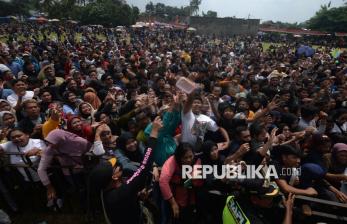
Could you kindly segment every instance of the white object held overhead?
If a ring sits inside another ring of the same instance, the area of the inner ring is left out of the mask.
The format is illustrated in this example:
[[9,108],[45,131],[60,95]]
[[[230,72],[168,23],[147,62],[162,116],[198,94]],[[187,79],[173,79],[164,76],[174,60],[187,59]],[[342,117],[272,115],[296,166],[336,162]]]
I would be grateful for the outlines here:
[[186,30],[189,31],[196,31],[197,29],[193,27],[190,27]]
[[176,83],[176,87],[180,89],[182,91],[188,94],[192,93],[196,88],[196,83],[184,77],[181,77]]

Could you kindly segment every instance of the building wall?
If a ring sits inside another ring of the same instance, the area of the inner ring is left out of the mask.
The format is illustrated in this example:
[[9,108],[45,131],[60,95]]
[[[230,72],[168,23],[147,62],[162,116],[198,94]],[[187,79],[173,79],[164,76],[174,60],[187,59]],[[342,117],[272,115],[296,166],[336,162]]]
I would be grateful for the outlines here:
[[203,34],[207,35],[214,34],[220,36],[245,35],[256,35],[258,31],[259,27],[260,19],[248,19],[226,18],[220,18],[198,17],[191,17],[189,22],[190,26],[196,28],[198,34]]

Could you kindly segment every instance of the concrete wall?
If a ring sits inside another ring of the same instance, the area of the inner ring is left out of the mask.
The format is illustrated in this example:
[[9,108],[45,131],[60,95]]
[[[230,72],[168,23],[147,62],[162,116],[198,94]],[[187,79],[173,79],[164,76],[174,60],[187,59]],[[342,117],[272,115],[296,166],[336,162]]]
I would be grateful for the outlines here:
[[228,17],[229,18],[220,18],[198,17],[190,17],[189,25],[197,29],[197,34],[203,34],[207,35],[214,34],[220,36],[245,35],[256,35],[258,31],[260,20],[258,19],[240,19]]

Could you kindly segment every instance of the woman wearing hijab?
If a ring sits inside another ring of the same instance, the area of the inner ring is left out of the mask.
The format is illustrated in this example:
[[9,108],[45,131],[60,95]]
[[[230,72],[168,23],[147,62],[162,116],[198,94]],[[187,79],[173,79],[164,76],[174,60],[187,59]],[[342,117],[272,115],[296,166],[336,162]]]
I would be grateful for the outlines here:
[[0,126],[1,130],[0,135],[0,141],[7,141],[6,136],[7,138],[7,134],[17,125],[17,122],[15,114],[9,111],[1,111],[0,114]]
[[78,108],[78,114],[84,124],[88,124],[91,125],[93,123],[94,119],[94,111],[93,106],[86,102],[82,102],[78,105],[77,110]]
[[93,91],[89,91],[84,94],[84,101],[92,105],[92,106],[94,110],[98,110],[101,104],[101,101],[97,95],[96,96],[95,90]]
[[61,166],[73,167],[72,169],[72,173],[67,169],[62,169],[64,175],[71,178],[71,175],[80,173],[83,167],[82,158],[83,155],[88,152],[91,152],[96,155],[100,155],[104,154],[103,146],[100,137],[100,133],[106,129],[106,125],[102,125],[97,128],[95,135],[95,140],[93,144],[87,140],[75,134],[59,129],[54,130],[49,133],[45,140],[48,145],[42,154],[41,159],[38,170],[38,173],[42,183],[47,189],[47,196],[48,200],[56,199],[56,192],[54,187],[51,183],[48,173],[48,169],[52,164],[55,157]]
[[92,128],[89,124],[84,123],[80,117],[78,116],[71,116],[73,117],[69,117],[67,121],[67,131],[71,133],[75,134],[83,138],[88,140],[89,142],[93,142],[94,136]]
[[117,145],[117,140],[118,136],[113,135],[110,127],[107,124],[107,128],[104,131],[100,133],[100,137],[104,148],[107,155],[113,155]]
[[153,125],[152,131],[150,135],[149,143],[149,147],[146,151],[144,158],[141,162],[140,168],[136,170],[133,176],[124,181],[123,167],[118,160],[99,164],[92,171],[90,175],[91,187],[95,192],[99,193],[99,190],[102,190],[102,202],[104,206],[108,223],[115,224],[128,224],[143,223],[144,221],[138,193],[145,187],[146,180],[150,177],[149,173],[152,167],[153,150],[155,147],[158,132],[163,126],[159,117],[157,117]]
[[6,100],[2,99],[0,99],[0,111],[9,111],[14,113],[16,112],[12,107],[10,103]]
[[142,144],[139,144],[139,143],[134,136],[134,135],[129,132],[124,133],[118,137],[117,142],[117,150],[115,151],[115,155],[119,162],[123,167],[123,169],[130,172],[130,173],[135,172],[138,168],[140,164],[143,159],[145,149]]

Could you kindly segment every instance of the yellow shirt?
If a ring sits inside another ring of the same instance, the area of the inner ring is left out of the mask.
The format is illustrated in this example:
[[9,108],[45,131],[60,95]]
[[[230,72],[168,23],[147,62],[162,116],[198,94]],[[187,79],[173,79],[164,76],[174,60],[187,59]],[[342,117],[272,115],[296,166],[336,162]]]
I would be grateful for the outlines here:
[[42,133],[44,138],[46,138],[47,135],[52,131],[58,128],[60,123],[59,121],[56,121],[50,118],[43,124],[42,129]]

